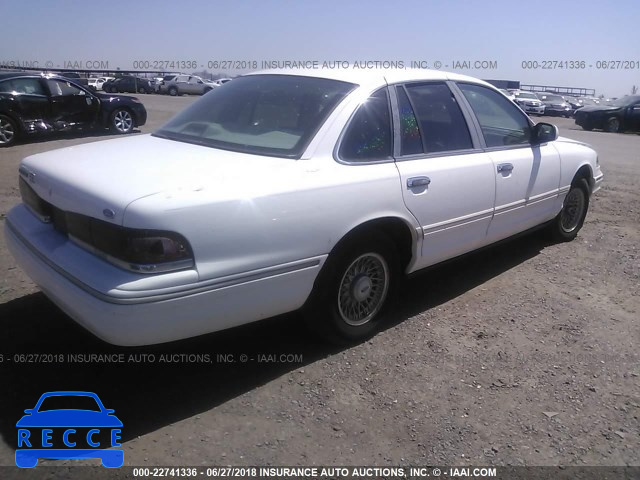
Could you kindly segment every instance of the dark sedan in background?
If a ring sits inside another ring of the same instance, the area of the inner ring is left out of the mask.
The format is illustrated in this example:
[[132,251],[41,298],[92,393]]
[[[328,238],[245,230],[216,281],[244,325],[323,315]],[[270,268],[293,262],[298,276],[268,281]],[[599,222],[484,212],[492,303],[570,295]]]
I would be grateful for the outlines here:
[[569,103],[560,95],[551,93],[543,92],[540,93],[536,92],[536,94],[545,107],[545,115],[571,117],[573,113],[573,109]]
[[613,101],[608,105],[586,106],[576,111],[575,116],[575,123],[586,130],[598,129],[602,129],[609,132],[640,131],[640,96],[626,96]]
[[135,127],[145,125],[147,114],[146,109],[137,98],[125,96],[109,95],[94,92],[73,82],[65,77],[33,75],[15,73],[0,73],[0,148],[12,145],[20,134],[24,136],[41,132],[67,131],[88,128],[110,128],[116,133],[130,133]]
[[105,82],[102,86],[103,91],[110,93],[144,93],[146,94],[154,92],[156,88],[154,83],[148,79],[141,78],[133,76],[124,76]]

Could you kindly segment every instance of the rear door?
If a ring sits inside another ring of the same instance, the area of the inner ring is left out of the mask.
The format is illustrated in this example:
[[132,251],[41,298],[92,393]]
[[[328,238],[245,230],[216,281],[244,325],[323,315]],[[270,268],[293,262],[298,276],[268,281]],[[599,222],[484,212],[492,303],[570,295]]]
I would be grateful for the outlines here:
[[49,98],[40,78],[15,78],[0,82],[0,93],[2,98],[3,108],[10,112],[14,112],[22,121],[27,132],[38,128],[34,124],[47,119],[50,113],[50,107]]
[[396,135],[400,140],[396,145],[394,155],[401,182],[401,187],[405,204],[421,225],[423,234],[422,256],[415,267],[422,268],[470,251],[484,244],[494,208],[495,180],[491,159],[480,149],[476,132],[468,128],[469,113],[460,108],[459,100],[451,89],[449,82],[440,81],[390,86],[394,114]]

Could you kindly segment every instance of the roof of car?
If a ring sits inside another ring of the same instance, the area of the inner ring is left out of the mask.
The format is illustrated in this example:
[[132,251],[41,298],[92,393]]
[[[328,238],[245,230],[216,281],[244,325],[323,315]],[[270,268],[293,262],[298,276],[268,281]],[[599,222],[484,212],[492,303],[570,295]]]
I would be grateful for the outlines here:
[[0,72],[0,80],[1,80],[23,76],[28,76],[33,75],[23,72],[18,71],[14,71],[12,72]]
[[281,75],[292,75],[331,79],[341,81],[362,85],[367,85],[372,86],[411,81],[432,80],[450,80],[477,83],[493,87],[488,83],[473,77],[438,70],[420,69],[351,69],[293,69],[267,70],[247,73],[247,75],[272,74]]

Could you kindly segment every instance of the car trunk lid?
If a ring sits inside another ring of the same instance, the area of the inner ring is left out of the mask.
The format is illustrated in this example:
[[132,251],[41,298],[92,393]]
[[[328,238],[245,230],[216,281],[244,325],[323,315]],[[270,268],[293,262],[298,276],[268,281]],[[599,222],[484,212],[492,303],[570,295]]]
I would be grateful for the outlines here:
[[44,200],[61,210],[85,215],[122,225],[124,212],[129,204],[144,197],[165,192],[192,191],[224,185],[228,188],[229,182],[238,182],[238,188],[244,191],[250,179],[261,179],[291,165],[295,160],[232,152],[144,135],[64,148],[28,157],[21,164],[20,173],[24,181]]

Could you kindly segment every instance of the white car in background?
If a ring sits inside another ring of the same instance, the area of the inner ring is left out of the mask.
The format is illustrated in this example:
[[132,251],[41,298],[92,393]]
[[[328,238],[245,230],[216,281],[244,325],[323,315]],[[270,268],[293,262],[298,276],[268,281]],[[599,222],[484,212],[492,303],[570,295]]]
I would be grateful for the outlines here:
[[515,98],[515,102],[526,112],[532,114],[540,115],[544,115],[545,111],[545,106],[535,94],[531,92],[519,91],[514,93]]
[[93,77],[88,79],[88,85],[96,90],[102,90],[102,85],[106,82],[110,80],[112,80],[116,77]]
[[505,95],[509,100],[514,101],[515,101],[515,96],[511,91],[504,89],[499,89],[499,91]]
[[291,70],[244,75],[196,101],[153,134],[80,145],[30,156],[20,163],[19,181],[23,202],[7,214],[5,225],[7,244],[18,263],[51,300],[82,325],[106,341],[124,346],[166,342],[228,328],[301,308],[312,327],[333,339],[358,340],[371,336],[390,313],[399,277],[543,225],[560,240],[573,240],[583,225],[591,196],[603,179],[596,152],[583,143],[557,137],[557,127],[546,123],[533,124],[527,115],[490,84],[465,76],[429,70],[314,72]]

